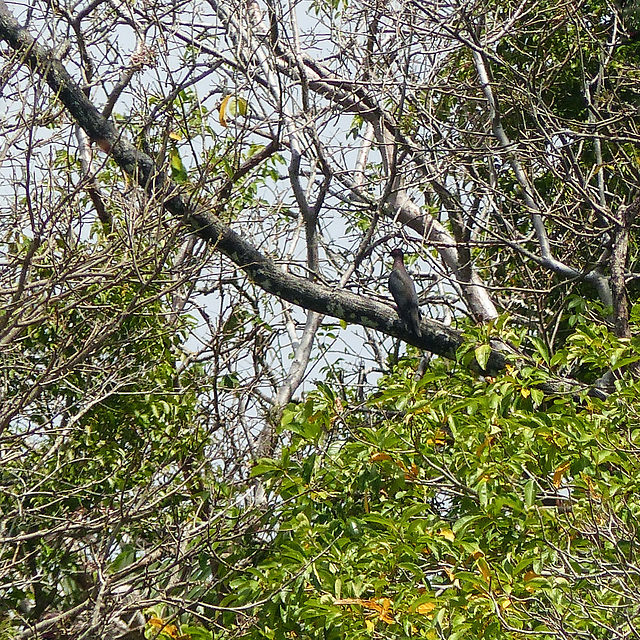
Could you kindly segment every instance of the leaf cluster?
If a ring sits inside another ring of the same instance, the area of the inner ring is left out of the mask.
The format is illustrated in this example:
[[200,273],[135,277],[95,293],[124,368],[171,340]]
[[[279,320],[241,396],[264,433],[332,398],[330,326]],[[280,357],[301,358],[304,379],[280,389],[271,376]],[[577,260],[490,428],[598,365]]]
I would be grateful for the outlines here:
[[[258,638],[331,637],[519,638],[532,632],[542,638],[576,637],[601,638],[614,629],[632,632],[640,609],[637,532],[640,507],[637,497],[640,472],[640,424],[635,406],[638,386],[628,381],[607,401],[572,397],[543,398],[536,388],[541,372],[511,367],[497,379],[480,380],[437,361],[418,383],[404,361],[361,406],[347,407],[323,384],[301,404],[289,406],[282,422],[291,439],[280,460],[263,460],[253,471],[273,492],[273,535],[260,562],[231,578],[225,604],[231,608],[256,602],[255,623],[245,635]],[[568,363],[580,349],[583,362],[589,361],[588,340],[578,341],[554,361]],[[610,358],[637,358],[633,348]],[[594,358],[602,343],[590,342]],[[226,624],[233,624],[234,613],[225,614]]]

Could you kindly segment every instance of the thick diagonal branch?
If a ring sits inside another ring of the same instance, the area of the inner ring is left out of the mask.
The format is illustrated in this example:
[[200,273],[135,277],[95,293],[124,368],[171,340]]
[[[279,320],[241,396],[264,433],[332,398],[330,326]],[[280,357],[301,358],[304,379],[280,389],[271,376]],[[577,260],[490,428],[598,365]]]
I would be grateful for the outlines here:
[[[146,154],[138,150],[119,134],[114,125],[103,117],[48,48],[38,44],[10,13],[5,3],[0,0],[0,37],[22,56],[22,62],[44,77],[50,87],[91,140],[110,152],[118,165],[138,182],[152,196],[162,200],[166,209],[189,226],[226,255],[249,276],[251,280],[265,291],[301,307],[375,329],[392,336],[402,339],[447,358],[453,358],[462,338],[459,333],[436,322],[425,322],[422,340],[408,333],[391,306],[341,290],[335,289],[286,272],[277,266],[273,260],[260,252],[249,242],[220,220],[216,213],[222,209],[231,194],[231,183],[225,184],[219,192],[219,200],[210,206],[196,206],[178,192],[177,188]],[[497,353],[492,365],[500,368],[503,359]],[[255,164],[261,156],[255,156],[247,162]],[[261,152],[266,156],[269,148]],[[240,172],[248,170],[246,165]]]
[[[22,58],[22,62],[46,79],[47,83],[90,139],[109,151],[118,165],[147,190],[151,196],[161,200],[167,210],[226,255],[258,286],[266,292],[303,308],[375,329],[387,335],[396,337],[448,359],[454,359],[463,339],[462,333],[432,320],[422,320],[420,339],[406,328],[391,305],[322,284],[285,272],[221,220],[216,214],[225,204],[231,194],[231,183],[226,183],[221,190],[222,198],[208,207],[195,205],[179,193],[177,187],[159,170],[149,156],[139,151],[119,134],[115,126],[103,117],[48,48],[41,45],[15,20],[4,2],[0,0],[0,38],[11,46]],[[488,372],[497,372],[506,366],[506,356],[501,350],[493,349],[484,370]],[[573,380],[559,380],[545,385],[546,391],[570,393],[583,386]],[[235,178],[247,172],[274,149],[274,145],[247,161],[236,174]]]

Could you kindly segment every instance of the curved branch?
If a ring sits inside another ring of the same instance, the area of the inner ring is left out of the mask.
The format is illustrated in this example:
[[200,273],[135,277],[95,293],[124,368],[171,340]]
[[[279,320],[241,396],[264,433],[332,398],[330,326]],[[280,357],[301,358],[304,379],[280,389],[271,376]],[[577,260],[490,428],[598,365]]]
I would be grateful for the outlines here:
[[516,146],[509,138],[503,127],[497,101],[492,88],[486,63],[485,54],[476,48],[472,48],[472,54],[481,89],[489,107],[489,113],[493,134],[501,148],[506,154],[517,181],[521,189],[524,202],[531,215],[532,225],[534,229],[540,250],[540,258],[538,262],[555,273],[566,279],[582,279],[592,282],[596,288],[604,304],[612,304],[611,294],[606,277],[596,271],[589,272],[586,277],[578,270],[557,260],[553,254],[545,226],[541,208],[535,198],[535,191],[523,168],[516,151]]

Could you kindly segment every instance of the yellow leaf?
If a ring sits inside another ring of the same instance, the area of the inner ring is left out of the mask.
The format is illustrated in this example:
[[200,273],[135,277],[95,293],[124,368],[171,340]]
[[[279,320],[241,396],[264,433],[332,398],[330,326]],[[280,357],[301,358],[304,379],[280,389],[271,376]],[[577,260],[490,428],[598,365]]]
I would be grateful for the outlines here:
[[443,430],[438,428],[435,432],[435,444],[438,445],[442,445],[446,444],[447,433]]
[[432,612],[436,607],[436,603],[431,602],[419,604],[415,611],[419,614],[429,616],[427,617],[432,617]]
[[452,543],[455,539],[455,534],[449,529],[440,529],[438,535],[446,539]]
[[383,598],[382,603],[382,607],[379,616],[380,620],[388,624],[393,624],[394,622],[390,608],[390,600],[387,598]]
[[506,597],[499,602],[500,606],[503,611],[510,607],[512,603],[510,599],[511,598]]
[[352,598],[347,598],[345,599],[338,599],[334,601],[334,605],[360,605],[367,609],[375,611],[378,615],[379,619],[388,624],[393,624],[394,622],[390,608],[391,604],[389,599],[387,598],[382,599],[382,604],[372,599],[367,600]]
[[373,621],[368,619],[365,622],[366,627],[368,632],[371,633],[373,633],[375,629],[375,625]]
[[430,445],[441,446],[446,444],[448,435],[446,431],[438,427],[434,432],[433,438],[428,438],[424,441],[426,445]]
[[486,436],[484,442],[477,448],[476,453],[476,457],[480,457],[485,448],[491,444],[495,437],[491,436]]
[[413,462],[410,469],[405,470],[405,479],[409,482],[413,482],[417,480],[419,475],[419,468]]
[[370,458],[370,462],[377,462],[389,460],[392,460],[392,457],[387,453],[381,452],[380,452],[373,454]]
[[479,570],[485,581],[489,582],[491,577],[491,572],[487,563],[484,558],[478,558],[476,562]]
[[587,485],[590,493],[592,497],[597,500],[601,500],[602,496],[596,489],[592,478],[583,473],[581,474]]
[[177,131],[173,131],[169,133],[169,138],[174,140],[178,141],[182,140],[183,137],[181,133]]
[[553,476],[553,480],[554,484],[557,488],[560,487],[563,478],[570,466],[572,462],[568,461],[560,465],[555,471]]
[[228,126],[225,115],[226,113],[227,105],[232,96],[229,94],[224,97],[221,103],[219,111],[219,118],[220,124],[226,128]]
[[531,393],[530,389],[526,388],[521,388],[520,392],[523,398],[525,398],[529,397]]
[[174,639],[179,640],[181,637],[177,627],[174,625],[167,624],[163,619],[156,617],[151,617],[148,622],[149,625],[156,628],[163,633]]
[[532,581],[536,579],[542,577],[534,571],[530,570],[524,574],[523,578],[525,582],[525,589],[530,593],[534,593],[539,587]]
[[244,98],[235,96],[231,94],[227,94],[222,100],[219,111],[219,118],[220,124],[226,128],[228,126],[227,115],[233,117],[237,115],[246,115],[247,111],[247,102]]
[[374,600],[364,600],[360,602],[366,607],[366,608],[371,609],[379,613],[380,614],[382,614],[383,609],[381,605],[377,602]]

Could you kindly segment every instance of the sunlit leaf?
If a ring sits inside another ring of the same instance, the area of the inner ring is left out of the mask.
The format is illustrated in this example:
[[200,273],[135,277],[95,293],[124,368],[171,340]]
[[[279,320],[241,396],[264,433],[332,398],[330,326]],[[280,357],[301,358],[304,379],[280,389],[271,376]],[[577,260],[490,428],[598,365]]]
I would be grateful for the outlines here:
[[438,535],[446,539],[451,542],[455,541],[455,534],[449,529],[441,529],[438,533]]
[[572,462],[568,461],[564,463],[557,467],[553,475],[553,483],[558,489],[562,483],[563,478],[570,467]]
[[490,344],[483,344],[475,347],[474,353],[476,360],[481,369],[485,370],[492,350]]
[[242,97],[238,97],[232,94],[227,94],[222,101],[219,110],[219,120],[221,125],[225,127],[229,127],[228,119],[239,115],[246,116],[248,105],[246,100]]
[[177,148],[172,147],[169,152],[172,179],[178,183],[183,183],[187,181],[187,172]]
[[426,602],[421,604],[416,607],[416,612],[420,614],[425,616],[432,617],[432,611],[436,608],[436,604],[432,602]]

